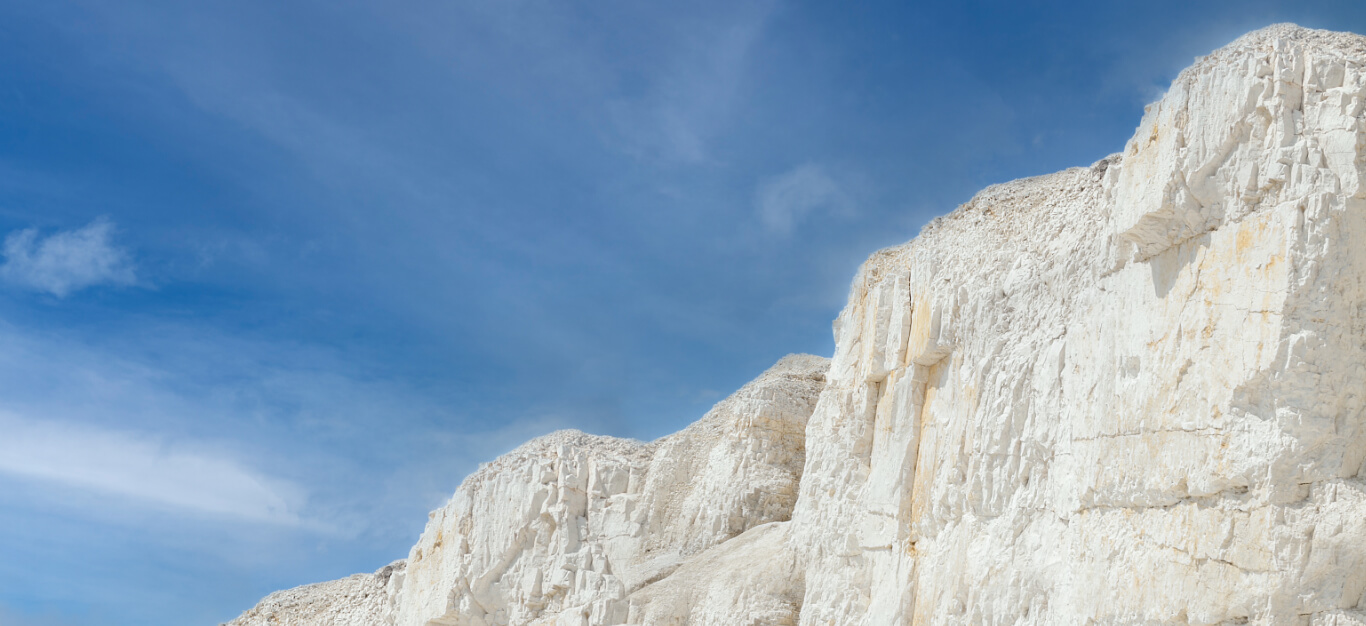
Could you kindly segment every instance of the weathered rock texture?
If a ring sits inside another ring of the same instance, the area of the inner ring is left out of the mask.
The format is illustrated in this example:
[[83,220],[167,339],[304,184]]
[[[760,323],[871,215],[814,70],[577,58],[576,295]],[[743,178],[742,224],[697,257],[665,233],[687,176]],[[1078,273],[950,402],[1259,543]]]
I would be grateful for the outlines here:
[[407,571],[395,589],[397,623],[457,625],[550,623],[623,624],[630,617],[630,592],[670,574],[686,558],[761,524],[790,519],[804,457],[804,430],[824,383],[828,359],[806,355],[788,356],[683,431],[649,444],[566,431],[539,438],[486,466],[467,479],[447,506],[433,513],[424,534],[409,555]]
[[902,246],[880,251],[861,267],[835,329],[837,351],[822,384],[817,360],[785,361],[681,434],[648,445],[565,433],[534,442],[472,475],[446,508],[434,514],[403,575],[389,579],[397,624],[1124,624],[1169,623],[1366,624],[1366,122],[1366,37],[1279,25],[1247,35],[1183,71],[1162,100],[1151,105],[1125,151],[1090,166],[988,188]]
[[374,626],[392,623],[392,603],[387,589],[392,577],[401,575],[405,567],[404,561],[397,561],[372,574],[356,574],[344,579],[307,585],[270,594],[256,606],[230,622],[226,626]]
[[[562,431],[532,441],[486,465],[465,480],[447,506],[432,513],[424,533],[408,556],[405,569],[388,578],[384,604],[391,620],[364,623],[440,625],[547,624],[625,624],[631,613],[630,593],[671,575],[686,559],[755,527],[791,518],[805,457],[804,432],[823,386],[829,359],[808,355],[790,355],[719,404],[697,422],[678,433],[650,443]],[[259,622],[254,615],[283,615],[275,593],[233,625],[335,623],[300,621]],[[284,592],[296,604],[326,604],[332,600],[314,598],[331,590],[315,585]],[[369,596],[356,609],[369,611]]]

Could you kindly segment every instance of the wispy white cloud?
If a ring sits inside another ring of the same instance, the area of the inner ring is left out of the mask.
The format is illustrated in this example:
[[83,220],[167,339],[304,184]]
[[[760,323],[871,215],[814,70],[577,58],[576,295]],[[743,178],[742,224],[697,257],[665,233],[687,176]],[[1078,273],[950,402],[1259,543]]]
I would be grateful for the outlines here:
[[262,475],[222,454],[133,433],[102,429],[74,423],[32,419],[0,412],[0,473],[6,473],[163,505],[201,514],[274,524],[301,525],[299,512],[304,496],[303,490],[294,484]]
[[854,210],[854,201],[850,190],[834,178],[824,167],[814,164],[806,164],[759,183],[755,198],[756,210],[761,221],[769,232],[780,235],[789,235],[804,220],[815,212],[822,211],[832,214],[847,214]]
[[82,289],[101,284],[128,285],[136,281],[133,263],[128,253],[114,244],[112,240],[115,225],[107,219],[99,218],[84,227],[41,237],[36,229],[25,229],[11,233],[4,239],[3,250],[5,261],[0,267],[0,277],[12,284],[61,297]]
[[726,4],[725,12],[705,20],[677,19],[680,23],[690,23],[686,36],[669,33],[666,37],[668,47],[645,93],[636,98],[618,99],[609,104],[608,109],[613,122],[624,141],[623,149],[636,154],[686,162],[708,161],[708,143],[723,130],[741,98],[752,50],[761,39],[776,5],[768,0]]

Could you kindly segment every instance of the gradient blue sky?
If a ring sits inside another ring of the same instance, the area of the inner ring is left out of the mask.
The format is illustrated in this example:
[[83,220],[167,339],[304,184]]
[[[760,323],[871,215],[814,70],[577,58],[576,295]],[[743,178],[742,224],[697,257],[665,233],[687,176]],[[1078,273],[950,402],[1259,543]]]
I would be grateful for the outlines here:
[[987,184],[1089,163],[1121,149],[1143,111],[1185,64],[1244,32],[1279,21],[1366,33],[1366,10],[1360,2],[990,2],[926,3],[422,1],[0,2],[0,585],[0,625],[212,625],[231,618],[271,590],[372,570],[405,555],[427,518],[471,469],[532,436],[565,427],[648,440],[675,431],[787,352],[831,353],[831,326],[857,264],[875,248],[901,242]]

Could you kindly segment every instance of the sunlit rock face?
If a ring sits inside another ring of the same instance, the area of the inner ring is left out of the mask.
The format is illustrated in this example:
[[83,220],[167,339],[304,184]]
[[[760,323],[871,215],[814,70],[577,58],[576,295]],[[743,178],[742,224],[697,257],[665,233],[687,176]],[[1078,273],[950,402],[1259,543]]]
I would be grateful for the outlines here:
[[1246,36],[1184,71],[1163,99],[1150,107],[1125,151],[1087,168],[991,187],[905,245],[875,254],[858,273],[849,304],[836,322],[837,350],[825,390],[808,427],[808,459],[791,533],[806,569],[801,623],[1212,623],[1243,620],[1292,624],[1358,614],[1366,584],[1366,487],[1360,474],[1366,449],[1361,403],[1366,389],[1366,188],[1362,188],[1366,38],[1278,25]]
[[391,578],[402,574],[405,566],[404,561],[397,561],[372,574],[357,574],[343,579],[303,586],[270,594],[257,605],[229,623],[225,626],[377,626],[391,623],[393,606],[389,594],[388,586]]
[[625,624],[632,615],[631,593],[669,576],[688,558],[757,526],[790,519],[805,457],[805,427],[823,387],[828,358],[793,354],[719,404],[701,420],[678,433],[649,444],[565,431],[534,440],[483,468],[466,480],[446,507],[434,512],[421,539],[409,554],[406,573],[392,581],[396,623],[420,625],[571,624]]
[[647,444],[563,432],[535,441],[475,473],[432,519],[402,572],[386,581],[387,614],[397,626],[525,624],[1132,624],[1163,623],[1366,624],[1366,185],[1366,37],[1278,25],[1243,37],[1188,68],[1149,110],[1123,152],[1086,167],[990,187],[904,245],[877,252],[858,270],[847,306],[835,322],[835,358],[789,357],[680,434]]

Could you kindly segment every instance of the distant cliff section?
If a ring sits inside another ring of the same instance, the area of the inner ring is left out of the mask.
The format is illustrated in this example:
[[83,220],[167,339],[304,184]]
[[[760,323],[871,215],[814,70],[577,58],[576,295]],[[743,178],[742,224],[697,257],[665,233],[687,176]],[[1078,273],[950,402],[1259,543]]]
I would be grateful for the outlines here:
[[307,585],[270,594],[257,605],[231,622],[232,626],[378,626],[392,623],[392,603],[389,596],[388,585],[392,577],[404,570],[405,564],[401,559],[372,574],[356,574],[343,579]]
[[1366,624],[1366,140],[1366,37],[1278,25],[1248,34],[1190,66],[1148,111],[1124,151],[1086,167],[989,187],[903,245],[877,252],[858,270],[847,305],[835,323],[835,357],[788,356],[682,432],[649,444],[562,431],[531,442],[469,476],[404,561],[379,572],[273,594],[232,625],[379,624],[397,626],[692,624]]
[[[475,625],[584,623],[625,624],[630,617],[633,593],[667,579],[692,557],[757,527],[791,519],[805,458],[805,428],[823,389],[829,358],[791,354],[717,405],[701,419],[678,433],[647,443],[564,430],[533,440],[483,467],[465,480],[447,505],[431,514],[427,528],[406,559],[375,573],[275,593],[230,624],[234,626],[317,626],[363,624]],[[785,599],[777,611],[794,615],[799,596]]]

